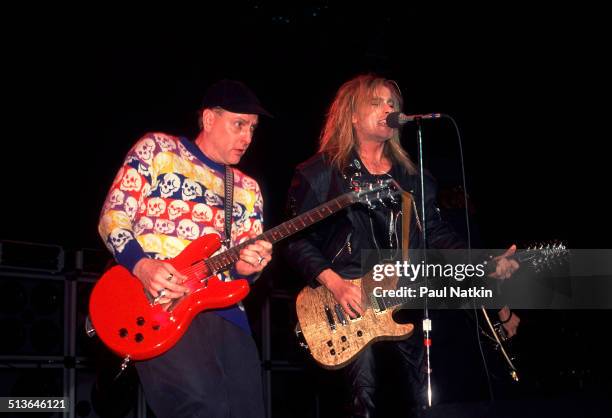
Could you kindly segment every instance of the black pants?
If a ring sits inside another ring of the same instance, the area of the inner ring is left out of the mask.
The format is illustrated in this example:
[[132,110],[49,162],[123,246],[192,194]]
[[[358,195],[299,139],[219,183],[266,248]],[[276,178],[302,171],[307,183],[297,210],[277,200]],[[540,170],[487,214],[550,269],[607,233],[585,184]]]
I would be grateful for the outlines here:
[[344,368],[344,377],[351,390],[351,396],[349,408],[349,417],[377,417],[396,416],[397,410],[406,411],[406,417],[409,411],[425,404],[426,400],[426,375],[424,371],[424,353],[422,337],[416,332],[411,338],[401,341],[388,341],[378,342],[365,349],[354,362]]
[[[420,325],[421,319],[410,312],[402,311],[416,326],[414,333],[409,339],[397,342],[378,342],[364,350],[357,359],[346,367],[345,376],[351,389],[352,401],[350,407],[351,417],[377,417],[398,416],[395,411],[401,411],[401,417],[409,417],[411,410],[420,409],[426,405],[427,384],[423,342],[423,332]],[[478,343],[477,332],[471,311],[453,310],[430,310],[430,316],[433,322],[431,355],[433,400],[433,405],[489,400],[487,380]],[[488,353],[496,356],[488,358],[489,372],[495,377],[494,359],[500,357],[500,353]],[[497,396],[503,398],[506,392],[498,391]],[[503,366],[503,373],[509,383],[507,372]],[[499,390],[509,388],[500,385]],[[405,323],[407,318],[401,318]]]
[[150,360],[135,364],[143,386],[147,402],[157,418],[173,417],[240,418],[264,418],[264,409],[260,362],[258,352],[252,337],[230,322],[212,313],[205,312],[198,314],[185,334],[172,349],[160,356]]

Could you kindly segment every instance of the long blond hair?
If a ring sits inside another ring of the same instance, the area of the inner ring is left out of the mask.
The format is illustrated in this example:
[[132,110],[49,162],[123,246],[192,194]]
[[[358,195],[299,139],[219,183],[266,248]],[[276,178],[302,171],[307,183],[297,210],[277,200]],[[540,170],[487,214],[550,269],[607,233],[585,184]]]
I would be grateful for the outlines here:
[[[358,145],[352,122],[353,115],[362,104],[369,103],[379,87],[384,86],[388,88],[395,97],[395,110],[400,112],[402,105],[402,97],[399,88],[395,82],[372,74],[365,74],[356,77],[344,83],[338,91],[329,109],[320,139],[319,151],[325,154],[336,168],[342,170],[349,162],[351,152]],[[394,163],[398,163],[406,168],[411,175],[416,172],[414,164],[405,150],[401,146],[398,130],[395,130],[392,137],[385,142],[383,154]]]

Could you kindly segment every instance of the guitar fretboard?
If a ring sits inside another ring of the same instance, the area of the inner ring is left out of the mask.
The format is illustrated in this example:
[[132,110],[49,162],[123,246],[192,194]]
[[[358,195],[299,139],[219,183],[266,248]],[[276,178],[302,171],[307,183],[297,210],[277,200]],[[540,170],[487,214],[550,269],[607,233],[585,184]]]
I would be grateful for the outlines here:
[[[547,266],[554,266],[554,262],[560,262],[564,261],[568,254],[568,252],[564,244],[557,242],[517,251],[509,258],[516,259],[523,268],[530,267],[535,268],[537,273],[537,268],[543,268]],[[376,302],[383,308],[388,309],[403,305],[409,305],[415,299],[407,296],[397,296],[397,294],[393,297],[375,297]],[[496,263],[491,257],[480,262],[485,265],[485,270],[487,274],[494,272]],[[404,287],[411,288],[415,288],[423,284],[421,280]]]
[[234,263],[239,260],[239,254],[242,249],[258,240],[264,240],[273,244],[298,232],[326,218],[358,201],[357,195],[353,192],[349,192],[308,211],[265,232],[238,245],[222,253],[212,257],[205,261],[211,273],[215,274],[228,269]]

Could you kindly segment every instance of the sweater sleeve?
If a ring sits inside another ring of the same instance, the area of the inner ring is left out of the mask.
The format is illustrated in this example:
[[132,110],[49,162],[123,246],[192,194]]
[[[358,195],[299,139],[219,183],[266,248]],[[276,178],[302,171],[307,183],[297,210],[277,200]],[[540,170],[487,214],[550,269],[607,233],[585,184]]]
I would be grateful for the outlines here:
[[136,239],[134,228],[134,220],[152,186],[151,168],[157,145],[152,135],[148,134],[139,140],[129,151],[112,184],[106,198],[99,218],[98,231],[105,244],[119,264],[132,271],[137,262],[143,258],[147,257],[143,249]]

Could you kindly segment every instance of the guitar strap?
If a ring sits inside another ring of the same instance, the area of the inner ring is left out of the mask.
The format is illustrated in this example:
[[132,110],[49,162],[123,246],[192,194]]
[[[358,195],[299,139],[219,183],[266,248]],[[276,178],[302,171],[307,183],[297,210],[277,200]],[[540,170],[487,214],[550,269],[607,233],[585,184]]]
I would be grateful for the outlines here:
[[401,192],[402,199],[402,260],[405,261],[409,259],[408,256],[409,246],[411,214],[412,206],[412,196],[409,192],[403,191]]
[[225,188],[224,193],[224,202],[225,224],[225,238],[223,242],[226,248],[230,249],[231,245],[231,228],[233,209],[234,176],[233,170],[230,166],[226,165],[225,168],[225,177],[224,184]]

